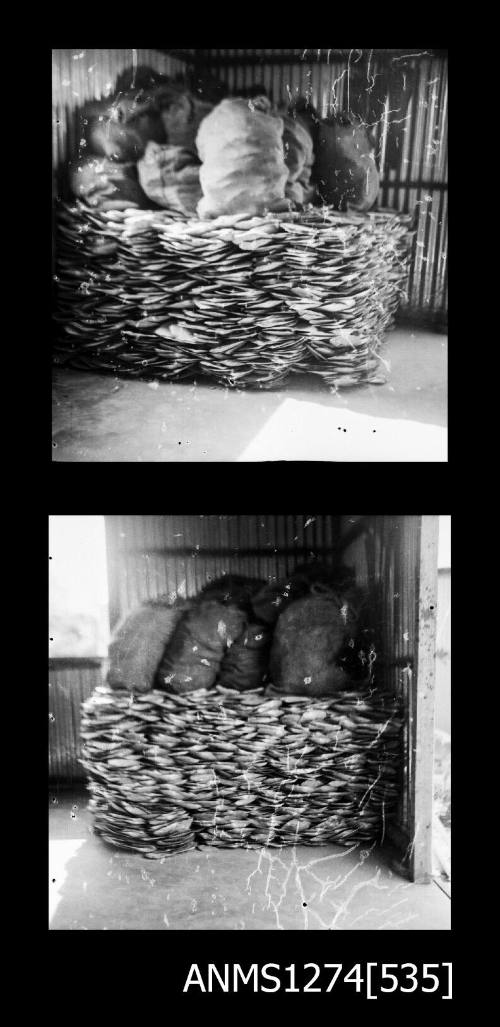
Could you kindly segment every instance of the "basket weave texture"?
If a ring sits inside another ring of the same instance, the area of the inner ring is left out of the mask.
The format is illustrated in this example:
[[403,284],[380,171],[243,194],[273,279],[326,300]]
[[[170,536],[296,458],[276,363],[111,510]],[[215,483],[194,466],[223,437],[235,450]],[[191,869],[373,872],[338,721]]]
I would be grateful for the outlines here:
[[385,381],[379,353],[386,330],[390,327],[407,279],[411,216],[388,211],[344,215],[329,208],[307,208],[305,212],[248,218],[245,214],[220,217],[211,221],[193,220],[169,211],[92,211],[82,204],[61,206],[58,221],[56,321],[58,325],[55,363],[85,369],[168,380],[208,376],[224,386],[275,388],[291,373],[313,372],[333,387]]
[[398,699],[377,690],[338,693],[334,698],[312,700],[305,697],[266,698],[261,689],[241,694],[219,686],[212,690],[181,696],[154,691],[137,697],[101,687],[84,703],[82,733],[84,741],[83,764],[88,774],[95,829],[107,843],[154,858],[208,844],[223,847],[252,847],[335,843],[346,846],[382,841],[397,798],[402,717]]

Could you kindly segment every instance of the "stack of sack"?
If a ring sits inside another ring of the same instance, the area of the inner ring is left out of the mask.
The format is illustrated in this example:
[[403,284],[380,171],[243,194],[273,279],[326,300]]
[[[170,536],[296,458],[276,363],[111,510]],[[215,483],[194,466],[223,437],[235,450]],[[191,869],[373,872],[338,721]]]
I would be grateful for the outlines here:
[[199,184],[199,160],[196,150],[195,139],[201,121],[213,105],[189,95],[182,85],[143,66],[134,72],[130,69],[118,77],[113,98],[87,104],[82,113],[84,128],[84,153],[71,173],[71,186],[75,195],[92,206],[105,210],[113,207],[166,208],[193,214],[201,195]]
[[270,584],[254,579],[229,575],[209,584],[194,599],[171,602],[160,600],[144,604],[119,627],[110,646],[109,687],[141,692],[156,688],[179,694],[211,688],[218,684],[241,691],[265,687],[268,695],[288,695],[325,696],[368,680],[369,664],[363,645],[360,619],[363,597],[356,587],[352,571],[343,567],[330,568],[315,563],[297,568],[286,583]]
[[98,209],[163,208],[202,218],[244,213],[254,215],[291,210],[313,202],[327,203],[338,209],[370,210],[377,198],[379,183],[372,140],[360,119],[346,114],[321,120],[310,103],[303,98],[296,99],[287,110],[277,111],[262,87],[254,86],[247,94],[217,100],[223,90],[208,89],[205,96],[146,67],[123,72],[117,80],[114,97],[87,104],[83,111],[85,153],[72,170],[71,183],[74,194]]

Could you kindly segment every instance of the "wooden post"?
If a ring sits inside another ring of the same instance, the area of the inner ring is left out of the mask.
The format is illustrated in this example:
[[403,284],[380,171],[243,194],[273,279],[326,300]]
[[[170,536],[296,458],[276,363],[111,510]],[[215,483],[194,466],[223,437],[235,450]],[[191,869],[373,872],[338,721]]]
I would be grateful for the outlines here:
[[411,877],[417,883],[429,883],[432,875],[432,827],[435,681],[435,661],[437,606],[438,558],[438,516],[423,515],[421,521],[418,585],[418,620],[416,664],[415,669],[416,676],[410,712],[411,743],[412,749],[412,772],[411,792],[413,815],[413,837],[411,841]]

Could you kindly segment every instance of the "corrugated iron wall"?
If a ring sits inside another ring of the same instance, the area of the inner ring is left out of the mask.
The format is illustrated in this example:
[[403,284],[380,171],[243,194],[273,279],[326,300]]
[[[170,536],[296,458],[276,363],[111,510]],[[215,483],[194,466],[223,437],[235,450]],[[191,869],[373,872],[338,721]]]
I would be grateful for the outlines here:
[[52,784],[70,784],[83,780],[85,776],[79,761],[81,753],[80,725],[81,719],[81,704],[102,681],[102,659],[52,659],[49,664],[49,777]]
[[[414,747],[412,743],[415,724],[416,685],[418,633],[418,576],[421,517],[407,515],[403,516],[375,516],[367,519],[368,531],[345,551],[345,561],[356,568],[358,584],[367,589],[371,597],[372,623],[377,639],[376,647],[382,656],[382,679],[402,697],[407,714],[404,729],[404,760],[400,791],[400,803],[397,820],[399,828],[409,836],[410,826],[414,822],[412,791]],[[346,530],[350,522],[358,518],[342,518],[342,531]]]
[[297,563],[313,556],[330,556],[338,536],[338,518],[313,515],[251,515],[216,515],[159,516],[106,516],[106,535],[108,555],[108,576],[110,591],[110,622],[112,627],[141,600],[164,594],[194,595],[208,580],[227,572],[239,573],[266,579],[279,578],[290,572]]

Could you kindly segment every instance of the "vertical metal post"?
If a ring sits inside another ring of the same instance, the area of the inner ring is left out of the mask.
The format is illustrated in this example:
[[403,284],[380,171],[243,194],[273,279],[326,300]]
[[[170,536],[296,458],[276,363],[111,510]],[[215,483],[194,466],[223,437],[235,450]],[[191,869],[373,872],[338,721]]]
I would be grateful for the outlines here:
[[413,816],[413,836],[411,840],[411,877],[417,883],[429,883],[432,875],[432,828],[435,680],[435,663],[437,608],[438,558],[438,516],[424,515],[421,519],[417,605],[418,628],[417,635],[416,676],[411,705],[412,725],[411,737],[413,774],[411,784]]

